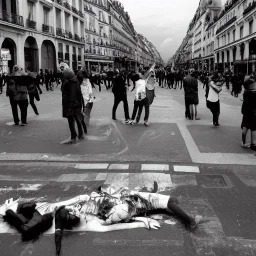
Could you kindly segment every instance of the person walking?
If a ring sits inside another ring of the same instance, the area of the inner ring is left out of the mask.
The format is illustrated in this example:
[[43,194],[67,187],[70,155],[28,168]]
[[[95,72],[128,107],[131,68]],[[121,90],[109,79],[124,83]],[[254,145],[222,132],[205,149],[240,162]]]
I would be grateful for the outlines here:
[[[253,77],[246,77],[244,83],[244,89],[242,111],[243,117],[241,126],[242,130],[242,147],[249,148],[249,146],[252,150],[256,151],[256,85],[255,78]],[[248,130],[251,130],[251,143],[246,143],[246,137]]]
[[[63,79],[64,79],[62,87],[62,103],[63,117],[68,119],[68,122],[71,135],[71,139],[64,143],[67,144],[71,144],[76,142],[77,136],[79,140],[80,140],[84,139],[83,130],[82,124],[81,121],[83,117],[82,112],[82,95],[80,86],[77,78],[74,73],[70,69],[66,68],[63,72]],[[75,127],[75,122],[76,122],[78,130],[78,136]]]
[[129,124],[130,122],[129,109],[127,97],[127,89],[124,77],[122,76],[121,75],[118,69],[116,69],[115,73],[117,74],[113,80],[112,91],[114,95],[114,104],[112,110],[112,118],[113,120],[117,120],[116,117],[116,111],[118,106],[121,101],[123,101],[123,103],[125,118],[124,124]]
[[35,85],[37,78],[37,74],[29,71],[27,72],[30,78],[28,86],[29,102],[29,103],[33,109],[35,114],[38,115],[39,115],[37,107],[35,104],[34,99],[38,100],[39,101],[40,99],[37,88]]
[[220,93],[222,89],[222,85],[224,84],[224,80],[220,73],[218,72],[213,75],[214,76],[209,77],[209,91],[207,99],[207,107],[211,110],[213,117],[213,125],[217,127],[220,126],[219,122],[220,108],[219,93]]
[[10,103],[12,110],[13,117],[14,123],[15,125],[19,125],[20,119],[19,120],[18,110],[18,106],[19,106],[21,114],[21,126],[26,126],[27,124],[27,119],[28,97],[28,91],[27,87],[28,81],[28,74],[21,70],[21,68],[17,65],[16,64],[13,68],[13,72],[7,80],[7,85],[6,96],[9,97]]
[[48,69],[45,69],[44,81],[46,86],[46,90],[49,91],[50,87],[49,89],[50,79],[50,75]]
[[4,78],[2,74],[0,74],[0,94],[2,94],[3,90]]

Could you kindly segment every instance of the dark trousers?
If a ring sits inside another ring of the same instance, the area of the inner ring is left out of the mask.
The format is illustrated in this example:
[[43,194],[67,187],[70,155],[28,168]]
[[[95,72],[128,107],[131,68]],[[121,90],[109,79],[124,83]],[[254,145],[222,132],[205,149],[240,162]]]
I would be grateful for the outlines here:
[[35,96],[33,94],[29,94],[29,102],[33,109],[36,115],[37,113],[38,115],[38,111],[36,105],[35,106],[34,100]]
[[186,118],[190,118],[190,110],[188,100],[187,101],[185,97],[185,116]]
[[179,203],[177,198],[173,197],[170,197],[167,205],[168,209],[187,226],[189,227],[190,226],[193,224],[194,224],[194,219],[185,212],[178,204]]
[[[142,100],[144,101],[136,101],[135,99],[134,103],[134,107],[132,115],[132,120],[135,120],[136,117],[136,120],[137,124],[140,120],[141,114],[142,114],[143,106],[145,107],[145,114],[144,121],[146,121],[147,123],[149,116],[149,104],[147,104],[147,99]],[[138,115],[137,113],[138,111]],[[137,118],[136,116],[137,114]]]
[[40,93],[41,95],[42,91],[40,87],[40,83],[36,83],[36,87]]
[[22,239],[27,241],[28,240],[36,239],[43,232],[44,232],[49,229],[52,225],[53,217],[51,213],[46,214],[42,216],[39,212],[35,211],[33,214],[32,218],[30,220],[26,219],[23,215],[15,213],[15,212],[10,209],[6,211],[6,214],[4,218],[6,222],[15,227],[22,235]]
[[216,124],[214,123],[218,124],[219,120],[220,110],[220,103],[219,101],[215,102],[213,102],[207,101],[207,107],[211,110],[213,117],[213,123]]
[[49,91],[49,80],[45,80],[46,90]]
[[77,138],[77,134],[75,126],[75,122],[76,122],[78,130],[78,137],[82,137],[83,135],[83,129],[81,121],[77,116],[70,116],[69,118],[68,116],[68,121],[71,134],[71,139],[75,139]]
[[118,106],[121,101],[123,101],[123,104],[125,117],[126,121],[128,119],[130,119],[129,114],[129,108],[127,98],[127,94],[125,93],[121,93],[123,94],[114,94],[114,103],[112,111],[112,119],[116,119],[116,111]]
[[21,122],[24,124],[28,123],[27,122],[27,116],[28,100],[21,100],[17,101],[13,100],[10,99],[10,105],[11,103],[12,112],[15,125],[16,124],[18,124],[20,120],[19,119],[18,110],[18,106],[19,106],[21,113]]

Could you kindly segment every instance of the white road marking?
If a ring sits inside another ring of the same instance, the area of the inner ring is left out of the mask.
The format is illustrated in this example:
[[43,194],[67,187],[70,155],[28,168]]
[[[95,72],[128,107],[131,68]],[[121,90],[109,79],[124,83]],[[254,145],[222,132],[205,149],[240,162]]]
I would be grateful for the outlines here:
[[173,166],[175,172],[179,172],[192,173],[200,173],[199,167],[197,166]]
[[96,177],[97,182],[98,181],[101,180],[105,180],[108,174],[106,173],[99,173]]
[[44,184],[21,184],[21,187],[17,188],[9,187],[0,188],[0,191],[24,191],[22,190],[29,191],[36,191],[40,189],[43,185]]
[[113,170],[128,170],[129,168],[129,164],[111,164],[108,169]]
[[104,183],[105,184],[109,184],[113,187],[117,188],[124,187],[129,187],[129,173],[108,173],[107,177]]
[[169,165],[161,164],[142,164],[141,166],[141,170],[144,171],[169,171]]
[[77,169],[107,169],[109,165],[110,164],[102,163],[97,164],[91,163],[87,164],[78,164],[74,167]]
[[74,173],[72,174],[64,174],[59,177],[56,181],[59,182],[64,182],[81,181],[92,181],[96,180],[96,178],[98,174],[99,173],[84,173],[80,174],[78,173]]

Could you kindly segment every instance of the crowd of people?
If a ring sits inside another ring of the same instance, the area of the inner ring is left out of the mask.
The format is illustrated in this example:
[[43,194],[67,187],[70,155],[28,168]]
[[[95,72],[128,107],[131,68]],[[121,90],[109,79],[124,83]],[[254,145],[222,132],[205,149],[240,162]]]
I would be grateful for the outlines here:
[[[122,123],[130,125],[135,125],[139,123],[143,109],[145,110],[144,125],[149,126],[149,122],[150,106],[153,102],[155,97],[155,87],[157,83],[160,88],[175,89],[184,89],[185,99],[185,118],[192,120],[200,120],[197,107],[199,103],[198,88],[198,81],[201,81],[205,90],[206,105],[212,114],[212,124],[217,127],[220,126],[219,120],[220,112],[220,104],[219,95],[225,85],[232,95],[236,98],[244,89],[244,98],[242,110],[243,120],[241,126],[243,130],[242,143],[242,147],[249,147],[255,150],[256,146],[255,122],[256,115],[254,82],[256,78],[256,73],[253,72],[250,76],[246,76],[242,73],[234,74],[227,69],[223,72],[216,71],[212,73],[190,69],[160,68],[150,67],[137,71],[117,70],[109,69],[100,71],[96,69],[90,72],[84,70],[72,71],[66,63],[61,63],[57,72],[49,70],[42,70],[38,73],[33,73],[28,70],[25,72],[15,64],[13,71],[10,75],[4,75],[0,77],[0,94],[4,85],[7,87],[6,94],[9,97],[13,115],[14,125],[27,126],[27,108],[30,103],[36,115],[40,115],[34,100],[39,101],[42,90],[40,86],[45,85],[46,91],[53,91],[55,87],[60,86],[62,93],[62,103],[63,117],[67,117],[71,135],[71,139],[66,142],[70,145],[78,140],[82,140],[87,132],[94,100],[93,89],[97,89],[100,93],[104,84],[107,90],[111,90],[114,96],[114,102],[112,110],[112,119],[117,121],[116,111],[120,103],[123,102],[124,114],[125,119]],[[135,94],[132,115],[130,116],[127,96],[130,86]],[[251,131],[251,143],[246,142],[247,129]],[[21,118],[19,118],[18,111],[18,106],[21,113]]]

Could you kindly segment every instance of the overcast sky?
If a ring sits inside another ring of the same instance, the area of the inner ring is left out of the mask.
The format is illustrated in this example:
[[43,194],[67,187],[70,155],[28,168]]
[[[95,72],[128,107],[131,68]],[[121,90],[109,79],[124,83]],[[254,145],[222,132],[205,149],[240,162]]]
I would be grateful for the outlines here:
[[[136,31],[144,36],[156,46],[165,62],[173,55],[181,43],[186,33],[188,26],[196,11],[200,0],[118,0],[123,3],[125,9],[129,14],[134,25]],[[226,0],[222,0],[223,4]]]

